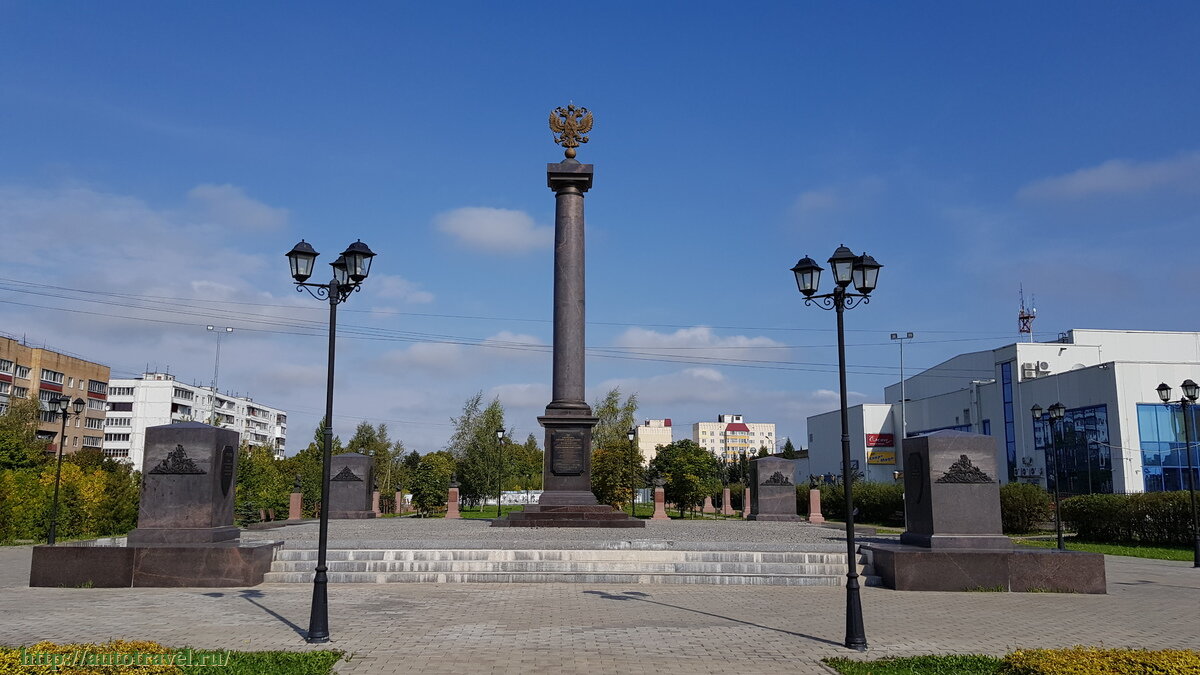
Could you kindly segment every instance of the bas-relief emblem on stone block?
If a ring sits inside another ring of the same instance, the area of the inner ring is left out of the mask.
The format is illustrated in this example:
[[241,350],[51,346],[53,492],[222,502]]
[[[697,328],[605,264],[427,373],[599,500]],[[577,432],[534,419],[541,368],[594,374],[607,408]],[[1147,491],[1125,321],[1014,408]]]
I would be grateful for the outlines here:
[[960,459],[954,462],[949,469],[941,477],[936,480],[937,483],[955,483],[978,484],[991,483],[996,482],[983,471],[974,465],[967,455],[960,455]]
[[792,481],[780,471],[775,471],[771,476],[760,484],[763,486],[789,486],[793,485]]
[[345,466],[338,474],[331,479],[331,481],[356,481],[363,482],[362,478],[358,476],[351,470],[349,466]]
[[221,460],[221,488],[223,496],[227,496],[233,480],[236,455],[235,449],[230,445],[225,445],[222,451]]
[[163,460],[148,472],[151,474],[206,474],[207,472],[197,466],[192,459],[188,457],[184,448],[181,444],[177,444],[176,448],[169,453],[168,457]]
[[579,475],[583,473],[584,459],[584,453],[583,433],[578,431],[555,431],[551,437],[552,446],[551,451],[553,473],[557,475]]

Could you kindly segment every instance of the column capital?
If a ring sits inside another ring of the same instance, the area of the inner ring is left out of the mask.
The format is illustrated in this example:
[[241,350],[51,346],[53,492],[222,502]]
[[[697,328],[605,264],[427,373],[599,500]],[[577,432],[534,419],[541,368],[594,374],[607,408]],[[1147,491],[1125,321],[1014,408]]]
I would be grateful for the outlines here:
[[589,190],[593,181],[593,165],[580,163],[572,161],[567,161],[559,163],[547,163],[547,184],[549,188],[556,192],[568,186],[575,186],[582,192]]

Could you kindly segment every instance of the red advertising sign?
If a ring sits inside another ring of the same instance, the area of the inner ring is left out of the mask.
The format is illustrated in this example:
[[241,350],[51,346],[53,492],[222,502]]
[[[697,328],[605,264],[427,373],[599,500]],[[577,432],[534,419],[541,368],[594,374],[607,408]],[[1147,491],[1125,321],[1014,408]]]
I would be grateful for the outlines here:
[[866,447],[893,447],[894,443],[894,434],[866,434]]

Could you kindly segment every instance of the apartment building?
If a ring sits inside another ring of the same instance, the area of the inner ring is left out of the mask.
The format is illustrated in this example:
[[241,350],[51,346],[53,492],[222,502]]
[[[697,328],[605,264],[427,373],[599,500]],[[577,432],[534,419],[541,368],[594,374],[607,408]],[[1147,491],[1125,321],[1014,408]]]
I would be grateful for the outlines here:
[[199,421],[238,431],[241,441],[253,446],[271,448],[277,458],[283,458],[286,440],[287,418],[286,411],[256,402],[251,398],[228,395],[207,387],[186,384],[165,373],[146,373],[138,378],[112,380],[108,389],[109,403],[104,436],[104,453],[111,457],[128,459],[137,469],[142,467],[146,427],[185,421]]
[[756,454],[762,447],[774,454],[776,441],[776,425],[772,423],[746,423],[742,414],[719,414],[717,422],[698,422],[693,424],[693,441],[721,459],[731,459],[744,453]]
[[635,437],[638,448],[641,454],[643,464],[648,464],[657,454],[657,449],[661,446],[668,445],[673,442],[673,435],[672,420],[668,418],[654,420],[648,419],[635,428]]
[[[43,406],[37,436],[52,443],[51,449],[56,451],[60,441],[67,454],[83,448],[101,449],[104,435],[105,408],[110,370],[108,366],[43,347],[33,347],[11,336],[0,336],[0,414],[7,410],[10,401],[17,398],[29,398],[38,401]],[[69,418],[64,439],[58,438],[63,429],[56,402],[59,397],[82,398],[88,402],[83,415]]]

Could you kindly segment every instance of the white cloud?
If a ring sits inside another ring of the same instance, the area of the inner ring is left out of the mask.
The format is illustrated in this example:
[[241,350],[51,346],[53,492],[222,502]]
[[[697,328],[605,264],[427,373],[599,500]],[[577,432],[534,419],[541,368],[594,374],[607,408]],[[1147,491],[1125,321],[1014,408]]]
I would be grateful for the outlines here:
[[438,230],[454,237],[465,246],[483,251],[502,253],[523,253],[548,247],[552,244],[554,235],[552,226],[536,226],[532,218],[522,211],[484,207],[463,207],[435,216],[434,223]]
[[839,201],[832,187],[816,190],[810,190],[803,193],[798,197],[794,205],[794,211],[801,213],[820,210],[826,210],[834,208],[838,205]]
[[597,396],[617,386],[626,394],[637,393],[642,410],[669,410],[671,406],[700,403],[712,406],[719,404],[732,404],[738,400],[738,395],[722,373],[712,368],[696,367],[676,372],[652,376],[647,378],[623,378],[606,381],[596,388]]
[[371,277],[371,289],[378,297],[388,299],[395,299],[414,304],[425,304],[433,302],[435,296],[430,292],[422,289],[420,284],[416,283],[395,275],[377,275]]
[[506,409],[535,408],[543,407],[550,402],[552,393],[550,385],[526,383],[522,384],[507,384],[494,387],[490,390],[485,398],[490,399],[498,396]]
[[287,209],[269,206],[247,196],[242,188],[228,184],[203,184],[197,186],[188,192],[188,198],[198,210],[201,216],[227,229],[248,229],[256,231],[277,231],[287,226],[289,213]]
[[1022,187],[1017,194],[1018,198],[1029,200],[1075,200],[1104,195],[1138,195],[1161,189],[1172,189],[1181,191],[1194,192],[1200,187],[1200,152],[1193,152],[1166,159],[1142,162],[1120,159],[1112,159],[1095,166],[1081,169],[1067,174],[1042,179]]
[[616,346],[635,351],[686,358],[690,357],[720,359],[779,360],[786,358],[788,351],[785,345],[769,338],[761,336],[751,337],[738,335],[725,337],[717,336],[710,327],[698,326],[676,330],[671,334],[635,327],[629,328],[614,340]]
[[381,365],[392,370],[415,369],[435,373],[443,377],[450,376],[473,375],[516,361],[528,361],[549,356],[549,350],[535,348],[544,345],[536,336],[502,331],[481,341],[481,346],[436,342],[418,342],[406,348],[389,351],[382,356]]

